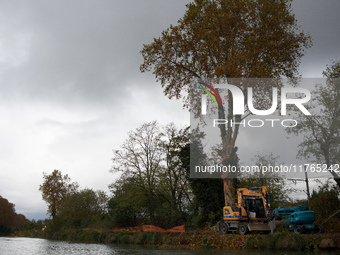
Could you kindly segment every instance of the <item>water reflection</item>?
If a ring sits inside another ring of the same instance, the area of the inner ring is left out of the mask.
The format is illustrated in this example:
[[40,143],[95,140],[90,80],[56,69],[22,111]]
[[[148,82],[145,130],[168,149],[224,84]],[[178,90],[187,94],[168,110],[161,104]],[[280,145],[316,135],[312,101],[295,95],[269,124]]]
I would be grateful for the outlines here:
[[[230,252],[222,251],[214,252],[206,250],[194,251],[189,250],[167,249],[159,249],[147,247],[135,246],[106,245],[100,244],[73,243],[64,241],[53,241],[35,238],[0,238],[0,255],[23,255],[21,254],[30,255],[43,255],[48,254],[55,255],[60,254],[64,255],[75,254],[96,254],[105,255],[109,254],[136,255],[182,255],[213,254],[220,255],[218,254],[239,255],[266,255],[273,254],[273,251],[236,251]],[[279,252],[275,251],[275,255],[306,255],[309,253],[303,252]],[[321,252],[317,254],[333,255],[338,253],[334,252]]]

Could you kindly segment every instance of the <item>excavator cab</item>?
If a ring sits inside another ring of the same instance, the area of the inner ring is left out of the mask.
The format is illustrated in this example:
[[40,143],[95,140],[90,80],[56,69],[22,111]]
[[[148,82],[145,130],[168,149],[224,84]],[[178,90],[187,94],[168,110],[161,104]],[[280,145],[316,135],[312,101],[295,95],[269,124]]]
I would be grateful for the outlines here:
[[262,198],[254,197],[247,197],[245,200],[245,208],[248,213],[249,220],[250,219],[264,219],[266,218],[266,214]]

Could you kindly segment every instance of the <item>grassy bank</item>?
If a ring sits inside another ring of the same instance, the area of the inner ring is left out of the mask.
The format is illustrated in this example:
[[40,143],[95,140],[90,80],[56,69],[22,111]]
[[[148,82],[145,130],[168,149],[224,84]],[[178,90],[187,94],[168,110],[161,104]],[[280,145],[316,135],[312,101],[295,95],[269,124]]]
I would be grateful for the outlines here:
[[38,231],[21,233],[19,232],[15,233],[15,236],[24,236],[44,238],[56,240],[62,240],[78,242],[87,242],[109,244],[124,244],[147,245],[153,245],[162,248],[172,247],[188,249],[235,250],[281,250],[304,251],[316,251],[320,249],[336,249],[340,250],[340,233],[332,234],[304,234],[298,235],[288,231],[283,231],[272,234],[254,234],[244,235],[232,234],[224,235],[212,230],[205,230],[190,231],[183,233],[140,232],[115,232],[110,230],[99,232],[92,230],[78,230],[74,231],[60,231],[51,233]]
[[273,234],[263,235],[252,235],[247,238],[246,249],[255,249],[264,250],[262,249],[271,250],[280,250],[303,251],[317,251],[320,249],[336,249],[340,250],[340,234],[296,234],[292,232],[285,231],[281,232],[277,232]]

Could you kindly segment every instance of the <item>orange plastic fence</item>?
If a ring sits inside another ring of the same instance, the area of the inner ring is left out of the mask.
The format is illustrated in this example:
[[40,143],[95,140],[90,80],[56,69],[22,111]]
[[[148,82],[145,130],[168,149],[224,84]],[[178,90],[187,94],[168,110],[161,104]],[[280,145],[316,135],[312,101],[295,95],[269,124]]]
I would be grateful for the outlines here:
[[171,229],[166,232],[185,232],[185,225],[180,225],[182,226],[178,226]]

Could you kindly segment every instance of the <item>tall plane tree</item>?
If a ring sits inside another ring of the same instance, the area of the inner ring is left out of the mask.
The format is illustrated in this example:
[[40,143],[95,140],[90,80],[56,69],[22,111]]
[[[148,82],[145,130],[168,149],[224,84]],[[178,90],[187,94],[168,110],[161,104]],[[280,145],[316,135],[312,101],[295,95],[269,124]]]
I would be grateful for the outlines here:
[[[141,72],[152,71],[163,88],[165,95],[171,98],[183,98],[184,106],[190,108],[189,104],[193,80],[198,79],[209,82],[232,78],[275,78],[286,77],[292,79],[298,75],[298,66],[306,48],[310,47],[311,43],[310,37],[299,31],[291,6],[292,0],[196,0],[187,5],[185,16],[179,20],[176,26],[171,25],[168,29],[162,32],[161,37],[155,38],[153,42],[144,46],[141,52],[144,60],[140,67]],[[222,146],[220,154],[224,164],[235,154],[235,145],[238,133],[238,124],[234,127],[220,125],[221,142]],[[232,120],[236,123],[240,122],[244,116],[233,115],[231,95],[229,91],[227,108],[220,108],[218,112],[218,118]],[[223,178],[224,186],[225,204],[233,203],[233,183],[232,179]],[[267,95],[270,99],[271,89],[269,84],[261,89],[261,95]],[[246,94],[247,84],[232,84],[237,86]],[[198,116],[199,109],[192,107],[191,110]],[[259,97],[257,105],[262,104],[263,97]]]

